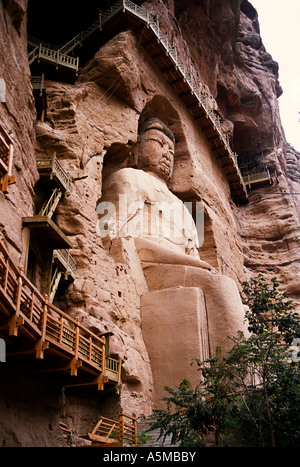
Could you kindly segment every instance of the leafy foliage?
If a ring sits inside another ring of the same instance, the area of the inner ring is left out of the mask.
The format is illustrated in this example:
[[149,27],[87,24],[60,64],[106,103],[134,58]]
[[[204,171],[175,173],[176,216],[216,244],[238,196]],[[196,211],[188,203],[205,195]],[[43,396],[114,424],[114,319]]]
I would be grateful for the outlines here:
[[260,274],[257,278],[243,284],[248,309],[246,316],[248,323],[249,337],[240,332],[231,340],[232,344],[231,349],[226,356],[222,356],[221,349],[217,349],[214,357],[208,360],[196,362],[201,375],[199,385],[193,390],[187,380],[182,381],[177,390],[166,388],[169,395],[165,397],[166,409],[154,411],[156,420],[153,427],[160,428],[161,438],[172,434],[172,443],[179,443],[183,446],[204,446],[211,443],[212,434],[214,445],[287,446],[300,446],[300,372],[299,363],[290,358],[289,348],[295,338],[300,336],[300,318],[294,311],[293,303],[287,299],[286,294],[281,294],[278,290],[279,284],[274,278],[269,285]]

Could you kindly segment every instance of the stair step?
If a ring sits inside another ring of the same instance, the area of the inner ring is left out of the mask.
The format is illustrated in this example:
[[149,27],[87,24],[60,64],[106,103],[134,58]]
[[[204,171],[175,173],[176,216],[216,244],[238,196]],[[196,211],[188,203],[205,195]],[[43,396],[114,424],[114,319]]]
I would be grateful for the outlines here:
[[144,447],[178,447],[180,443],[172,444],[171,441],[171,436],[167,436],[164,441],[163,438],[158,439],[158,438],[160,434],[160,430],[159,428],[149,431],[151,424],[152,426],[153,420],[150,418],[141,418],[137,423],[137,434],[140,435],[145,429],[146,434],[152,438],[152,439],[143,444]]

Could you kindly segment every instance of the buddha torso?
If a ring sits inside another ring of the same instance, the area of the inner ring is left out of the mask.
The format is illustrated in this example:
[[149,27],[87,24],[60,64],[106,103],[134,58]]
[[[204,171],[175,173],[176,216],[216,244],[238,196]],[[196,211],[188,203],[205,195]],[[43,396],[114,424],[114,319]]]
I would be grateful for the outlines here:
[[159,243],[182,253],[198,256],[198,242],[196,229],[192,217],[183,202],[169,190],[166,183],[154,174],[137,169],[129,168],[124,168],[113,173],[104,180],[102,201],[111,203],[115,208],[114,216],[109,220],[111,232],[113,230],[116,236],[142,237]]

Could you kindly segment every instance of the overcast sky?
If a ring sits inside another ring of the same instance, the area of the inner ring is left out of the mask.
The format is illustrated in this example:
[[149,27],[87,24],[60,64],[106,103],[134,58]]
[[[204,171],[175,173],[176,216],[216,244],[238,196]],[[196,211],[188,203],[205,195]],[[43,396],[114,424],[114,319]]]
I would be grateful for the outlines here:
[[287,140],[296,150],[300,151],[300,122],[299,124],[300,101],[300,0],[257,0],[249,0],[256,9],[258,13],[262,40],[268,52],[272,55],[273,59],[279,63],[279,80],[283,90],[283,94],[279,99],[281,117]]

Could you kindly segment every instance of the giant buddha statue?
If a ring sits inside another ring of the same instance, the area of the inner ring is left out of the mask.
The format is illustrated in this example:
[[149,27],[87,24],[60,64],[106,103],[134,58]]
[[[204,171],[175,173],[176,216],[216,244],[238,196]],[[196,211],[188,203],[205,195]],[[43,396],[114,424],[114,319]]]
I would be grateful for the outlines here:
[[161,406],[161,398],[165,396],[164,385],[176,388],[184,378],[189,379],[195,386],[199,381],[199,375],[194,366],[189,365],[194,358],[202,359],[209,358],[218,345],[226,350],[228,343],[227,336],[236,334],[237,330],[244,330],[244,308],[235,282],[230,278],[221,274],[206,262],[202,261],[199,255],[199,238],[197,228],[189,211],[181,200],[168,189],[168,182],[173,173],[175,146],[175,137],[163,122],[157,119],[150,119],[140,126],[137,143],[132,152],[128,167],[115,170],[103,180],[103,194],[97,209],[100,216],[99,234],[110,237],[110,243],[122,239],[132,269],[136,272],[136,284],[140,284],[144,281],[145,286],[141,290],[141,313],[142,329],[151,364],[154,381],[154,408]]
[[[198,234],[192,216],[184,203],[169,190],[167,184],[173,173],[174,159],[174,136],[168,128],[159,119],[151,119],[143,124],[140,129],[138,141],[131,155],[130,167],[123,168],[113,173],[105,179],[103,187],[104,193],[103,199],[111,205],[112,209],[116,208],[115,215],[109,217],[107,228],[107,235],[112,236],[125,237],[129,236],[147,239],[171,249],[173,253],[181,253],[199,257],[198,249],[199,247]],[[107,219],[103,219],[102,232],[105,237],[104,223]]]

